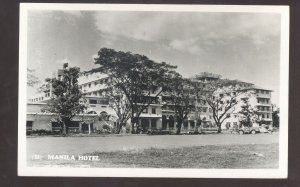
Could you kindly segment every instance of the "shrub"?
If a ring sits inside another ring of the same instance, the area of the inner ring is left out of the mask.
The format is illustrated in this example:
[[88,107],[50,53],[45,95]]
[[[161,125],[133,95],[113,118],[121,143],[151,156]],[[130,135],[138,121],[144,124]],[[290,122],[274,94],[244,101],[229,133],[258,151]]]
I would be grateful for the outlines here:
[[58,131],[55,131],[40,129],[36,130],[28,131],[27,130],[26,135],[55,135],[62,134]]

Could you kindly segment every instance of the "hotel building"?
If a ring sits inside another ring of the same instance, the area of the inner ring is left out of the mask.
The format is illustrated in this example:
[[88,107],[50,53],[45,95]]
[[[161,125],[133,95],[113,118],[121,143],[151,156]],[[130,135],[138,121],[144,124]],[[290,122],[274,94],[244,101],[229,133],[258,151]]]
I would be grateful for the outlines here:
[[[117,116],[115,111],[111,106],[112,102],[106,94],[102,90],[106,88],[106,83],[112,80],[107,75],[97,72],[88,71],[86,72],[81,72],[78,82],[83,95],[82,102],[87,106],[86,111],[82,114],[78,124],[73,126],[78,131],[82,131],[82,124],[90,124],[84,129],[89,129],[88,132],[94,132],[102,128],[103,125],[107,125],[112,127],[116,124]],[[152,103],[145,109],[141,113],[138,123],[141,128],[145,131],[149,129],[159,129],[169,131],[176,131],[176,116],[174,108],[174,103],[172,103],[172,98],[164,93],[162,93],[154,99]],[[230,111],[230,118],[226,119],[222,125],[222,129],[227,129],[239,124],[239,112],[243,105],[243,99],[248,98],[250,105],[258,109],[259,119],[263,119],[264,123],[268,125],[272,125],[271,90],[264,89],[253,85],[246,93],[237,98],[239,103]],[[211,127],[216,125],[213,119],[212,108],[204,101],[197,101],[195,105],[197,109],[189,113],[183,122],[182,129],[183,132],[194,131],[197,122],[196,119],[201,119],[203,127]],[[50,84],[46,84],[44,91],[29,99],[28,104],[27,123],[29,128],[32,127],[35,121],[35,116],[55,115],[41,112],[42,107],[52,96],[52,88]],[[211,81],[216,80],[221,78],[222,76],[210,73],[204,72],[193,77],[192,81],[199,86],[205,87]],[[109,120],[102,120],[98,117],[104,115],[109,116]],[[63,70],[58,70],[56,76],[60,79]],[[49,128],[56,125],[53,123],[47,123]],[[154,97],[158,94],[154,92],[149,97]],[[127,128],[130,128],[130,121],[128,121]],[[50,120],[46,116],[45,121]],[[34,112],[29,110],[34,109]],[[56,120],[51,119],[52,122]],[[253,93],[250,95],[247,93]]]

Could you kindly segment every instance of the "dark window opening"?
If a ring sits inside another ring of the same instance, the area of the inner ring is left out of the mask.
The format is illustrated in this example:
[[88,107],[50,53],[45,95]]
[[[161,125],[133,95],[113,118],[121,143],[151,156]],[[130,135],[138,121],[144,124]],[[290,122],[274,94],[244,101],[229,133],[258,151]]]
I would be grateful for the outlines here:
[[152,108],[152,114],[156,114],[156,109],[154,108]]
[[32,130],[33,122],[34,121],[26,121],[26,129],[27,131],[31,131]]
[[97,104],[97,100],[92,99],[88,100],[90,101],[90,104]]
[[60,131],[61,129],[61,127],[59,123],[57,122],[53,122],[51,123],[52,127],[52,131]]

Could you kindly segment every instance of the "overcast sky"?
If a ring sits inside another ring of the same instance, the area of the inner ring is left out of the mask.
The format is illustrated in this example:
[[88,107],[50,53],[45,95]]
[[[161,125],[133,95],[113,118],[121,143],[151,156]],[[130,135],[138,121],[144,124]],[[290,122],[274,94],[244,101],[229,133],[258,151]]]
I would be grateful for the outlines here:
[[[178,71],[184,76],[188,77],[204,71],[220,74],[223,78],[238,79],[246,82],[250,82],[262,87],[273,90],[273,102],[279,104],[280,24],[280,15],[271,13],[208,13],[200,12],[196,13],[178,12],[123,12],[101,11],[35,11],[29,11],[28,18],[28,67],[35,70],[41,80],[52,75],[64,62],[68,62],[72,66],[79,66],[83,71],[96,67],[93,63],[93,58],[99,49],[103,47],[112,48],[116,50],[127,51],[145,55],[158,62],[164,61],[178,66]],[[34,89],[28,89],[28,94],[32,96]]]

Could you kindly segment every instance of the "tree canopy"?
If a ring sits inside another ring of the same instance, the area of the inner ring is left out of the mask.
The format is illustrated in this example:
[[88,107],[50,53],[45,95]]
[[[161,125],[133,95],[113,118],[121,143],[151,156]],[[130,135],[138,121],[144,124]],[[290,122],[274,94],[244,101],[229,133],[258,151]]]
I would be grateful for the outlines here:
[[53,97],[48,101],[46,111],[48,111],[57,114],[59,123],[61,123],[63,128],[63,134],[66,134],[68,126],[74,116],[84,111],[85,105],[80,103],[81,96],[81,92],[79,88],[78,81],[79,74],[80,70],[78,67],[71,67],[68,69],[64,69],[61,77],[54,78],[45,80],[50,84],[52,88]]
[[111,79],[110,84],[115,88],[120,90],[126,97],[129,103],[131,110],[131,118],[132,128],[144,109],[148,107],[152,103],[157,101],[158,97],[164,90],[168,89],[168,80],[174,76],[176,67],[168,64],[164,62],[158,63],[154,61],[143,55],[133,54],[130,52],[115,51],[114,49],[102,48],[98,51],[98,56],[95,60],[95,64],[99,64],[101,66],[99,68],[92,70],[104,73],[108,75]]
[[210,82],[206,83],[204,87],[203,98],[208,104],[211,107],[213,115],[213,118],[218,128],[218,131],[221,132],[221,125],[225,120],[225,119],[229,118],[231,113],[232,113],[234,108],[237,104],[238,102],[238,98],[241,94],[246,93],[248,89],[252,84],[248,83],[245,83],[237,80],[221,79],[215,79],[217,80],[208,81]]
[[249,99],[247,97],[242,99],[243,105],[241,105],[241,109],[242,108],[238,113],[240,114],[240,118],[239,120],[241,124],[245,127],[252,127],[253,125],[253,123],[258,122],[258,110],[257,108],[250,105],[249,103]]
[[170,81],[168,85],[168,89],[170,89],[165,92],[164,96],[166,104],[166,105],[170,104],[173,105],[175,113],[175,119],[177,123],[177,134],[180,134],[182,125],[184,121],[188,118],[188,114],[189,114],[193,111],[195,111],[195,107],[196,99],[193,85],[190,79],[184,78],[179,74],[177,73]]

